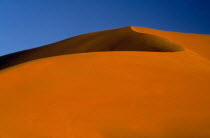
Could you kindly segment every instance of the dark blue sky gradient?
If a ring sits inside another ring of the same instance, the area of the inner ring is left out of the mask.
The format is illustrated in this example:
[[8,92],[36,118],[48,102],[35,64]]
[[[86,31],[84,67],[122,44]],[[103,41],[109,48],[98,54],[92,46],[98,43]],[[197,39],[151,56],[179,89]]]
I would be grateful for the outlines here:
[[0,55],[40,46],[62,40],[80,34],[102,30],[122,27],[127,26],[137,26],[146,27],[164,30],[183,32],[191,33],[210,34],[210,0],[0,0]]

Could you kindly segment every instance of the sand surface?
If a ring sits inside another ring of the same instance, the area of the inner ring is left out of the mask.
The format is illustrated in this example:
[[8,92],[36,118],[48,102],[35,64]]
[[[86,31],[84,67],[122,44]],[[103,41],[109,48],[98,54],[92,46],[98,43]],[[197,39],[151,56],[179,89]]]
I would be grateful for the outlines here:
[[53,44],[0,57],[0,137],[3,138],[210,138],[210,35],[192,34],[164,31],[139,27],[126,27],[124,28],[114,29],[86,34],[68,39]]

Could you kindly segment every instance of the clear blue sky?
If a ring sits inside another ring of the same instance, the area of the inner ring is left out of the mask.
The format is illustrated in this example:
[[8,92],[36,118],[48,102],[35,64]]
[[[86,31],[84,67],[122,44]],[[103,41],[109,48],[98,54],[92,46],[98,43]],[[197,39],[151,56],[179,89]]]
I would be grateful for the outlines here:
[[0,55],[40,46],[58,41],[77,35],[90,32],[121,27],[128,26],[139,26],[174,31],[192,33],[210,34],[210,0],[0,0]]

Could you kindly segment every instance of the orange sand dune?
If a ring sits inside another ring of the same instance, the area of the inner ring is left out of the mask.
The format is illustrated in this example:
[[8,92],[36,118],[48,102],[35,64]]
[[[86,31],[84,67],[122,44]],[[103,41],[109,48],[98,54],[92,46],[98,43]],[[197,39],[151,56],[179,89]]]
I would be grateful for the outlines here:
[[[58,47],[61,42],[61,48],[52,48],[52,54],[49,49],[48,54],[44,53],[37,55],[37,51],[32,54],[33,50],[22,52],[16,57],[8,56],[9,66],[4,66],[7,62],[2,58],[1,65],[5,67],[11,67],[0,71],[0,107],[1,111],[0,118],[0,137],[5,138],[144,138],[210,138],[210,67],[209,60],[210,42],[209,35],[204,35],[170,32],[144,28],[130,27],[135,35],[127,34],[126,28],[118,29],[125,33],[123,39],[120,38],[121,33],[111,34],[108,32],[117,30],[108,30],[106,35],[96,39],[99,32],[90,34],[95,38],[79,39],[80,38],[85,38],[86,34],[78,37],[74,37],[75,44],[80,42],[84,48],[72,52],[68,50],[67,43],[68,39],[45,47],[50,49],[50,46]],[[62,53],[62,49],[69,52]],[[22,61],[23,57],[28,59]]]

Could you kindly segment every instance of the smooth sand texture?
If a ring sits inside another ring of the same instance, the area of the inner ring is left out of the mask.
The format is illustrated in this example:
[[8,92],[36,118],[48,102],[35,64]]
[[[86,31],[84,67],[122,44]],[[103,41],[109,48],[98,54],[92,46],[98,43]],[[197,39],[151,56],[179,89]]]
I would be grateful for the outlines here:
[[[170,32],[144,28],[132,27],[132,31],[160,36],[162,41],[170,41],[169,46],[164,43],[164,46],[160,45],[155,46],[155,49],[166,49],[172,52],[162,52],[154,50],[148,41],[147,51],[137,48],[139,52],[132,51],[130,43],[137,44],[132,41],[137,39],[127,42],[129,51],[96,52],[73,54],[44,58],[17,65],[0,71],[0,107],[1,111],[0,116],[0,137],[5,138],[210,138],[210,65],[209,60],[210,42],[209,35],[202,35]],[[98,41],[91,40],[91,45],[98,44]],[[126,46],[121,43],[112,47],[117,47]],[[107,42],[107,48],[113,42]],[[81,42],[90,40],[77,40]],[[202,42],[199,46],[197,42]],[[152,36],[153,39],[158,37]],[[114,40],[111,36],[109,39]]]

